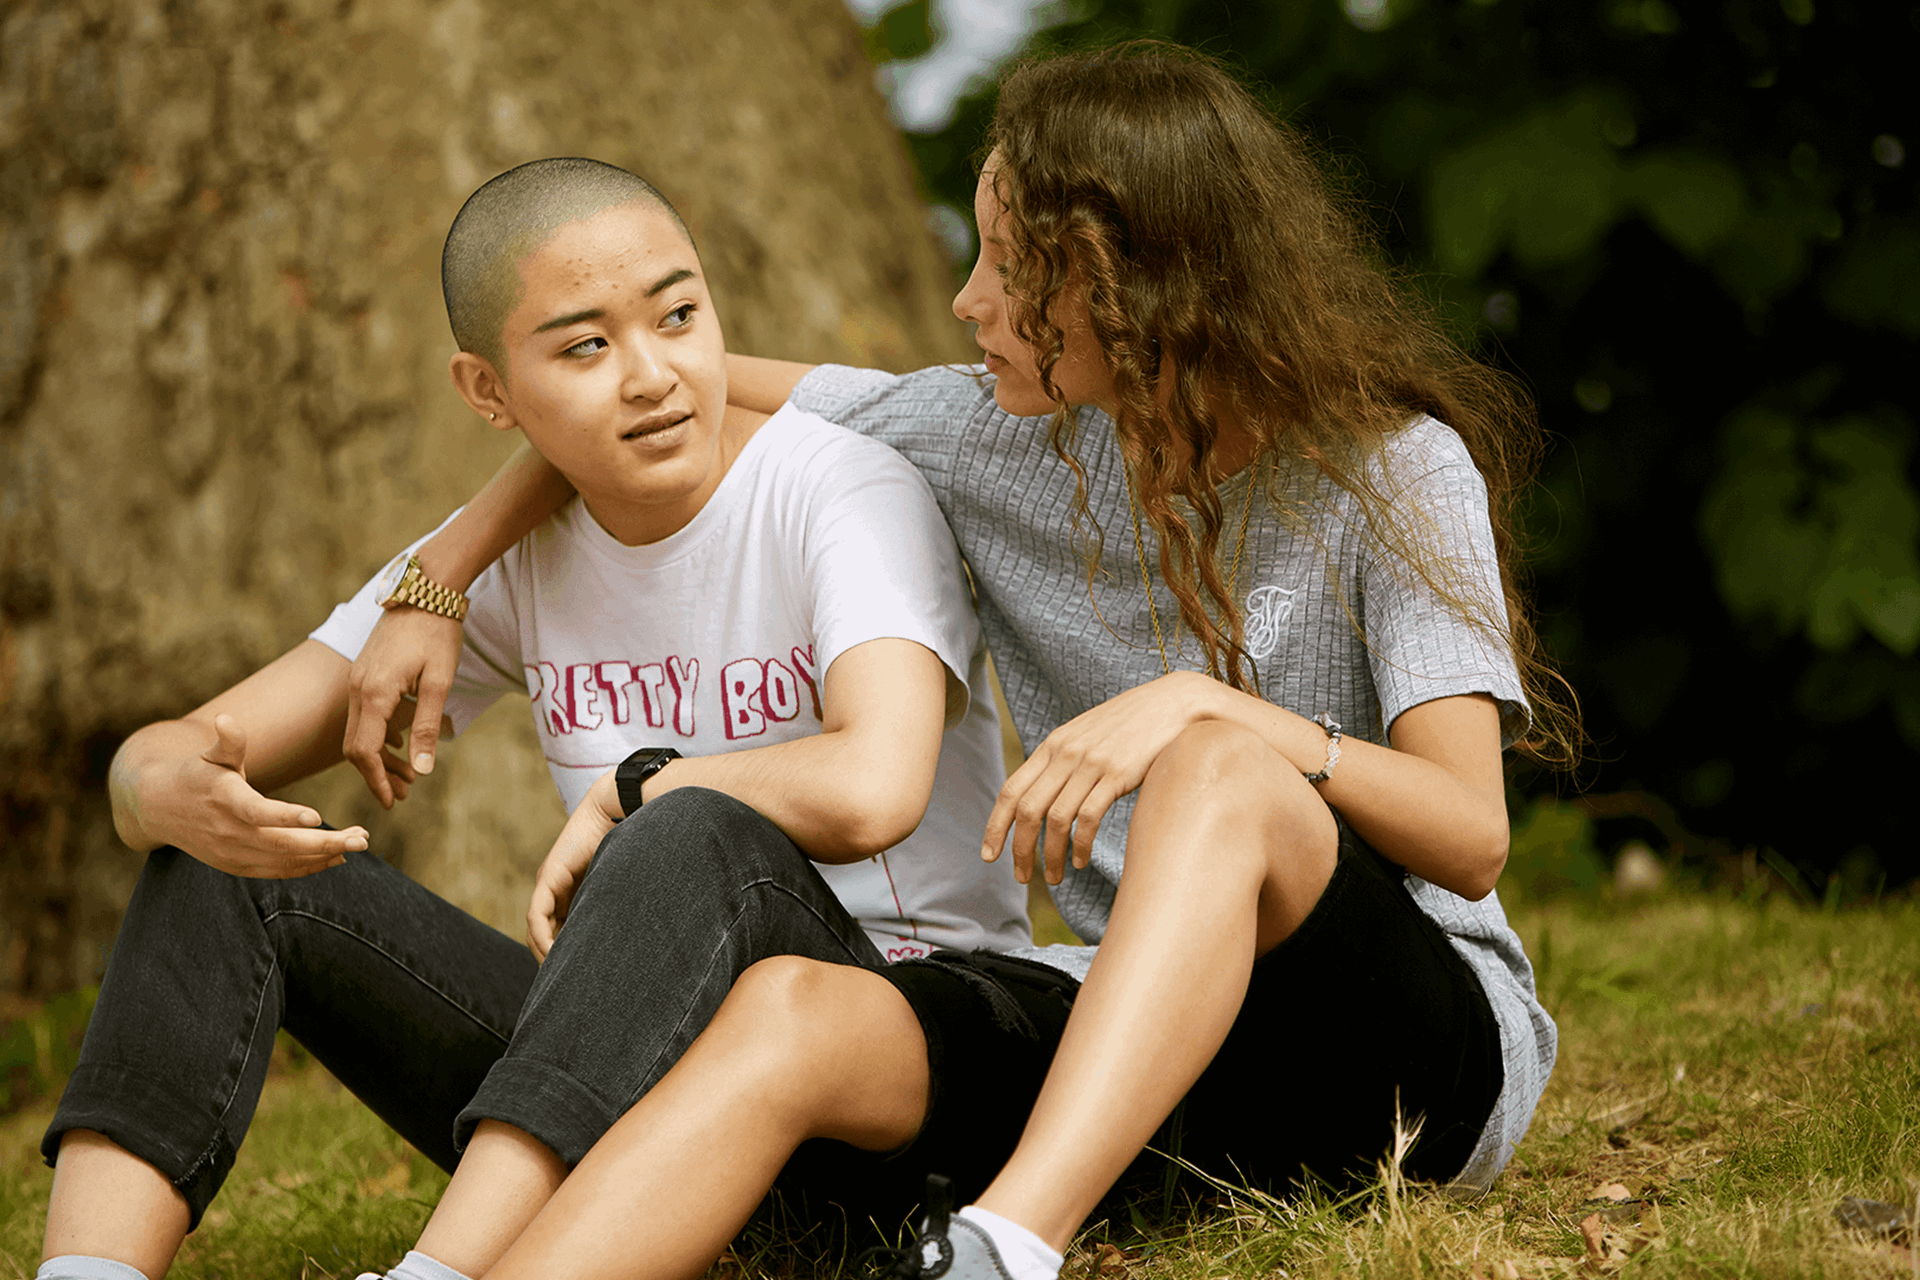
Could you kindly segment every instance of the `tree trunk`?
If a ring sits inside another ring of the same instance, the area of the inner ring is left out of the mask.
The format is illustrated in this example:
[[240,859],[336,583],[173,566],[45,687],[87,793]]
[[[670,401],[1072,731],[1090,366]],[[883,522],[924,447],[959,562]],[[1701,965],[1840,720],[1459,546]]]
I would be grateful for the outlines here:
[[[857,32],[839,0],[736,0],[552,9],[500,0],[285,0],[15,0],[0,25],[0,782],[6,810],[0,886],[0,993],[41,994],[95,977],[140,863],[112,834],[102,783],[113,749],[139,724],[184,712],[296,643],[405,541],[432,526],[485,479],[513,445],[460,405],[444,373],[452,347],[438,293],[439,245],[460,201],[485,178],[524,160],[563,153],[600,157],[645,175],[679,205],[699,243],[734,350],[902,367],[963,355],[966,347],[945,308],[951,273],[928,230],[903,147],[888,125]],[[337,824],[366,822],[379,849],[435,889],[517,936],[531,874],[562,818],[522,703],[513,700],[448,749],[437,772],[390,816],[381,813],[344,768],[299,789]]]

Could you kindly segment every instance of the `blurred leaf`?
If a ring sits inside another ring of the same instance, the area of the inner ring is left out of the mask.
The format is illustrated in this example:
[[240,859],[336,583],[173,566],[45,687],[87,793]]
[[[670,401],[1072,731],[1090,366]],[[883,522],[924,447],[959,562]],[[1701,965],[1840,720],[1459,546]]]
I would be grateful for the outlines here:
[[1877,226],[1850,243],[1826,284],[1825,297],[1830,310],[1841,318],[1863,326],[1884,326],[1920,341],[1920,228],[1909,222]]
[[1440,156],[1433,162],[1428,201],[1435,258],[1443,269],[1462,275],[1478,275],[1509,244],[1522,266],[1540,268],[1567,264],[1592,250],[1616,221],[1628,186],[1626,170],[1605,137],[1609,121],[1625,112],[1613,95],[1586,89]]
[[930,0],[908,0],[883,12],[867,33],[870,56],[875,63],[910,60],[926,54],[932,47],[935,35],[932,24]]
[[1721,594],[1735,615],[1750,620],[1769,617],[1784,630],[1804,629],[1810,640],[1830,653],[1847,649],[1861,628],[1893,652],[1908,656],[1920,641],[1920,499],[1906,473],[1913,432],[1903,417],[1854,415],[1829,424],[1805,427],[1781,413],[1751,408],[1733,416],[1723,430],[1721,470],[1708,489],[1702,508],[1701,535],[1716,565]]
[[1740,218],[1745,204],[1745,183],[1738,169],[1722,157],[1700,152],[1671,149],[1650,152],[1640,156],[1633,165],[1631,185],[1634,199],[1657,230],[1686,255],[1697,257],[1724,239]]

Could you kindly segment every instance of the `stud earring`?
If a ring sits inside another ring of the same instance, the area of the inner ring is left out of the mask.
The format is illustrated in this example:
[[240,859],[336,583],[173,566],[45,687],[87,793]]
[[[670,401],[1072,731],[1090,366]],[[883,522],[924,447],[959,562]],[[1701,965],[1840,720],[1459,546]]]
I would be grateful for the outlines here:
[[488,416],[490,422],[497,421],[498,413],[490,412]]

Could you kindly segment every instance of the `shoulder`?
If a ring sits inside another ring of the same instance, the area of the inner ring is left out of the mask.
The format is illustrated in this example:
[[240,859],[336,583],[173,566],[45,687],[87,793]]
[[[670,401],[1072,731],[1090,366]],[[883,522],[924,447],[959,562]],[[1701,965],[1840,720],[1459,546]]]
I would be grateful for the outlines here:
[[1368,462],[1369,478],[1391,502],[1406,496],[1461,489],[1485,495],[1485,481],[1464,440],[1452,428],[1428,415],[1420,415],[1398,430],[1385,436]]
[[791,402],[760,427],[767,468],[790,483],[817,486],[831,479],[830,491],[846,487],[849,481],[896,475],[923,484],[917,471],[893,448],[882,441],[860,433]]

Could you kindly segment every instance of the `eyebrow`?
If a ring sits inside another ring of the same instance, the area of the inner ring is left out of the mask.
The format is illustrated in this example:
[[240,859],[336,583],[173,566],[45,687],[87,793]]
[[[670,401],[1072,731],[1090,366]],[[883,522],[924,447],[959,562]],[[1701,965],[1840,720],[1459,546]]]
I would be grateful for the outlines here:
[[[602,317],[606,314],[602,308],[590,308],[555,317],[537,326],[533,332],[539,333]],[[668,273],[650,287],[643,296],[650,298],[683,281],[694,278],[695,272],[686,268],[680,268]]]

